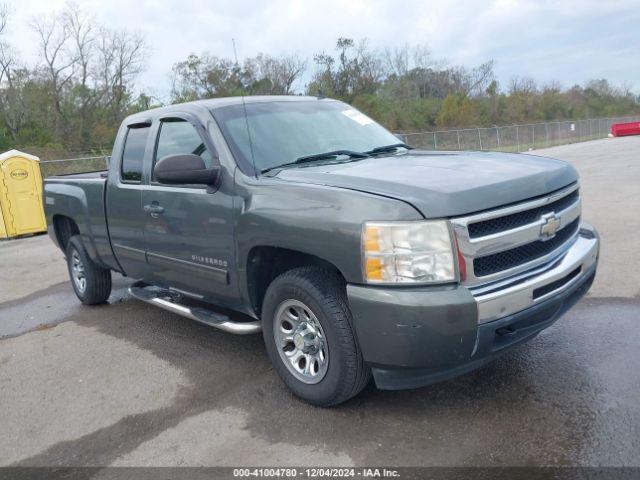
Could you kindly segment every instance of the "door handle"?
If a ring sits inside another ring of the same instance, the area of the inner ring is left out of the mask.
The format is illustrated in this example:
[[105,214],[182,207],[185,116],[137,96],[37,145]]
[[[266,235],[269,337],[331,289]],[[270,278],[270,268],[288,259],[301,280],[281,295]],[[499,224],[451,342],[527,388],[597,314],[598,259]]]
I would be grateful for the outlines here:
[[146,204],[143,208],[145,212],[150,214],[152,218],[158,218],[158,216],[164,212],[164,207],[162,207],[156,202],[152,202],[151,204],[147,205]]

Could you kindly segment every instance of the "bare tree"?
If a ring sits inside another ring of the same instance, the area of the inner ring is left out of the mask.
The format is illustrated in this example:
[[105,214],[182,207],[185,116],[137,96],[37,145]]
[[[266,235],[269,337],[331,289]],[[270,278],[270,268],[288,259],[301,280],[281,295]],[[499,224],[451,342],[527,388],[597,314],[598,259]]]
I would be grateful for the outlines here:
[[13,61],[13,56],[9,44],[3,39],[7,27],[9,16],[9,11],[6,4],[2,3],[0,6],[0,85],[10,73],[9,69]]
[[6,4],[0,4],[0,112],[4,126],[11,136],[14,142],[17,140],[19,132],[25,122],[27,114],[22,93],[23,81],[27,76],[26,70],[17,68],[15,54],[10,44],[3,38],[6,33],[9,19],[9,10]]
[[480,96],[484,94],[487,88],[495,78],[493,70],[494,65],[494,61],[490,60],[482,64],[468,72],[465,73],[466,78],[465,78],[463,90],[466,96]]
[[55,129],[58,134],[66,134],[69,130],[69,123],[63,107],[64,88],[71,83],[75,73],[78,60],[70,48],[72,36],[69,26],[61,15],[34,18],[31,24],[39,39],[40,55],[44,63],[43,68],[43,73],[48,83],[54,107],[57,114],[55,118]]
[[8,17],[9,13],[8,11],[8,7],[5,3],[1,3],[3,4],[0,4],[0,34],[1,36],[4,32],[8,22]]
[[425,69],[437,69],[444,68],[445,64],[444,60],[439,61],[435,59],[432,54],[431,49],[425,44],[419,44],[414,47],[412,52],[412,56],[414,68]]
[[98,61],[97,59],[96,73],[102,94],[102,100],[108,106],[115,122],[122,115],[126,108],[129,100],[128,95],[129,87],[132,81],[145,68],[145,57],[147,46],[143,36],[139,34],[126,31],[115,31],[104,28],[98,33],[97,48]]
[[515,76],[510,80],[509,93],[512,94],[524,94],[528,95],[536,93],[539,90],[534,79],[530,77],[521,77]]
[[133,33],[103,29],[75,3],[67,3],[64,9],[56,14],[33,18],[30,24],[36,36],[39,58],[35,65],[22,65],[12,47],[6,39],[6,32],[9,19],[9,9],[0,2],[0,141],[3,136],[10,137],[16,142],[55,142],[82,148],[97,142],[101,145],[112,140],[112,125],[117,124],[129,109],[139,109],[145,102],[132,96],[133,79],[144,67],[145,43],[141,36]]
[[87,128],[87,116],[99,97],[95,90],[91,88],[92,62],[95,55],[95,34],[93,26],[93,19],[84,15],[77,3],[68,3],[63,12],[63,18],[69,33],[72,51],[71,56],[75,59],[77,66],[77,94],[79,131],[82,139],[88,141],[90,133]]
[[429,47],[424,45],[411,46],[406,44],[401,47],[393,49],[386,48],[381,55],[385,66],[385,74],[383,95],[395,99],[406,101],[423,97],[433,79],[437,63],[432,56]]
[[387,75],[394,75],[397,77],[401,77],[407,74],[410,68],[411,56],[411,48],[407,43],[405,45],[391,49],[387,47],[382,54],[387,71]]
[[354,64],[355,76],[352,88],[353,93],[375,93],[378,89],[379,84],[385,75],[384,67],[378,51],[372,50],[368,47],[367,41],[363,40],[359,44],[356,50],[356,56]]
[[283,95],[291,94],[294,82],[300,78],[306,68],[306,62],[296,55],[285,55],[278,57],[274,57],[264,54],[259,54],[256,58],[245,60],[245,70],[252,70],[258,82],[268,84],[266,91],[260,93]]
[[86,88],[89,84],[90,76],[90,67],[93,55],[93,47],[95,42],[95,38],[92,23],[93,19],[84,15],[76,3],[68,3],[63,13],[63,19],[67,30],[69,34],[72,47],[71,55],[77,63],[80,85]]
[[338,52],[337,58],[323,52],[314,56],[314,61],[318,67],[314,75],[312,81],[307,88],[310,93],[316,93],[319,89],[323,93],[349,99],[361,94],[373,94],[377,92],[380,82],[385,76],[385,68],[379,52],[369,49],[366,39],[356,44],[353,39],[340,37],[335,45]]

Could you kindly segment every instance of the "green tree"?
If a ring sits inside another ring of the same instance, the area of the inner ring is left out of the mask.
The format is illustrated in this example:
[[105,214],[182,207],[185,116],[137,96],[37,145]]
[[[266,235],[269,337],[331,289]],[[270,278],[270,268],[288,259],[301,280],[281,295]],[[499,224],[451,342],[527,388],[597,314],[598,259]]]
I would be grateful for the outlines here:
[[476,107],[469,97],[460,93],[448,95],[443,101],[441,108],[437,116],[436,123],[438,127],[450,127],[471,126],[479,124],[479,115]]

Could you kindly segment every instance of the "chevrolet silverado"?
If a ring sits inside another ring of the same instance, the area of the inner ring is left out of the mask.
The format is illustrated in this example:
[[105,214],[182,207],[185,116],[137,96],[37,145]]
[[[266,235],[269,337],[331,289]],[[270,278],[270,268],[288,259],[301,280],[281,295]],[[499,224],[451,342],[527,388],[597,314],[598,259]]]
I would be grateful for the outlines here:
[[44,185],[45,207],[51,237],[66,255],[71,283],[79,300],[87,305],[105,302],[111,293],[111,271],[131,278],[130,296],[236,335],[262,332],[269,357],[277,374],[295,394],[314,405],[333,406],[358,394],[372,378],[379,389],[415,388],[462,374],[480,366],[551,325],[589,289],[595,275],[599,249],[598,232],[581,218],[581,195],[577,170],[563,161],[525,154],[458,151],[420,151],[412,148],[367,116],[340,101],[315,97],[281,96],[213,99],[159,108],[128,116],[119,128],[107,171],[47,178]]

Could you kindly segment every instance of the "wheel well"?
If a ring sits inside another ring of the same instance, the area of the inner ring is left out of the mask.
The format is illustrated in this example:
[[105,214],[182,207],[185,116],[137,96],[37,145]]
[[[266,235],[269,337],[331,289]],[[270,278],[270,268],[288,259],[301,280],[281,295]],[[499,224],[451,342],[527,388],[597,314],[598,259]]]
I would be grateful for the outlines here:
[[249,253],[247,265],[247,283],[252,306],[257,315],[260,315],[264,297],[269,284],[278,276],[287,271],[304,266],[318,266],[334,272],[343,277],[341,273],[333,264],[316,256],[302,252],[278,247],[254,247]]
[[75,221],[69,217],[61,215],[57,215],[53,217],[53,224],[56,237],[61,250],[66,251],[69,240],[73,236],[79,234],[79,229]]

